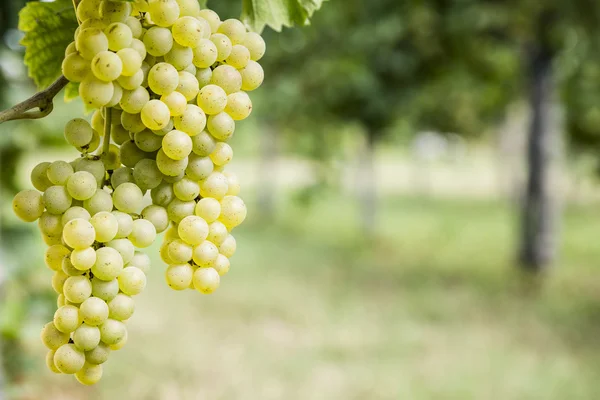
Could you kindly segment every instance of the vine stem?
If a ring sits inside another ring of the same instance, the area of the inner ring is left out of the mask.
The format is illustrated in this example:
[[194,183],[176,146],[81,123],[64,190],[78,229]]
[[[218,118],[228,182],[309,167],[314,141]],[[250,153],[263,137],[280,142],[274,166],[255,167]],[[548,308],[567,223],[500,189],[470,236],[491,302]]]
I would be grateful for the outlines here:
[[[42,118],[50,114],[53,109],[53,99],[69,82],[62,74],[60,77],[44,90],[37,93],[20,103],[6,110],[0,111],[0,124],[7,121],[23,119],[37,119]],[[31,111],[36,108],[40,110],[34,111]]]
[[110,142],[111,138],[111,127],[112,113],[109,107],[104,107],[103,109],[105,117],[104,126],[104,133],[103,146],[101,155],[107,155],[109,151]]

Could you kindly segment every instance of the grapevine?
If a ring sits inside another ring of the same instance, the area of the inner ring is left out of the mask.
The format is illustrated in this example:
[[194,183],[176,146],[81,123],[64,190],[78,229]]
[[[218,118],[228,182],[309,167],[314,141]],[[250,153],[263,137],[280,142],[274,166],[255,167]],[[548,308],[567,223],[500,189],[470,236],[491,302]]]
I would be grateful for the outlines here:
[[66,49],[62,69],[65,78],[79,85],[79,95],[88,109],[95,110],[90,121],[74,117],[64,128],[65,140],[82,154],[73,161],[42,162],[32,169],[31,182],[34,188],[18,192],[13,201],[13,211],[25,222],[36,222],[46,244],[45,263],[53,271],[52,286],[58,296],[55,317],[43,327],[41,337],[48,350],[46,360],[48,368],[55,373],[73,374],[80,383],[88,385],[99,381],[110,352],[121,349],[127,341],[126,322],[134,313],[133,297],[143,292],[150,263],[148,256],[140,250],[151,245],[159,234],[165,232],[159,255],[168,266],[165,272],[166,283],[174,290],[192,289],[205,294],[213,293],[230,267],[230,259],[236,251],[236,241],[231,232],[246,219],[246,206],[239,196],[240,184],[236,175],[225,170],[234,155],[228,142],[234,133],[236,123],[250,116],[252,103],[248,93],[261,85],[265,74],[258,62],[265,53],[265,43],[259,34],[249,31],[241,21],[234,19],[221,20],[215,12],[201,8],[196,0],[137,0],[133,3],[103,0],[82,0],[76,7],[78,26],[73,42]]

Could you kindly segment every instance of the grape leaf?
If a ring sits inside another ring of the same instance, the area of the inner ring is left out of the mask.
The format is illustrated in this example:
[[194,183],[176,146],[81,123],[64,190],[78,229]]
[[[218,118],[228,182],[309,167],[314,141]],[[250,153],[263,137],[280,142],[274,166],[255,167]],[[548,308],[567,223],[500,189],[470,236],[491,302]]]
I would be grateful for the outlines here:
[[283,26],[290,27],[296,25],[302,26],[308,25],[313,13],[321,7],[323,2],[328,0],[242,0],[242,20],[256,32],[261,32],[264,28],[267,25],[276,31],[281,31]]
[[70,82],[66,85],[64,93],[64,98],[65,102],[69,102],[78,97],[79,95],[79,83],[74,82]]
[[24,8],[19,12],[19,21],[18,28],[25,33],[21,43],[25,48],[24,62],[28,68],[28,73],[39,88],[45,88],[61,75],[61,64],[64,57],[64,52],[69,43],[73,40],[74,33],[77,27],[77,22],[71,0],[58,0],[53,2],[42,2],[36,1],[28,2]]

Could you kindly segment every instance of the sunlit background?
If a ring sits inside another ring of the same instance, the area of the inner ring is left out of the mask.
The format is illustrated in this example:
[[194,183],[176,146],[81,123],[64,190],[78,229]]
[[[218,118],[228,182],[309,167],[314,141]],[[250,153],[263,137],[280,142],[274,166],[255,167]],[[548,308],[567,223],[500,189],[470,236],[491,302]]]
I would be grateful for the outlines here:
[[[1,215],[0,314],[0,399],[127,399],[131,400],[270,399],[436,399],[597,399],[600,392],[600,193],[598,151],[600,140],[600,66],[597,48],[597,5],[583,10],[579,1],[524,2],[375,0],[329,0],[306,27],[264,32],[268,52],[262,60],[266,83],[253,94],[253,115],[238,125],[231,143],[235,153],[229,168],[239,175],[249,212],[247,221],[236,232],[238,247],[229,273],[212,296],[169,290],[163,276],[166,266],[158,256],[159,241],[149,250],[153,263],[146,291],[136,298],[136,313],[128,323],[129,341],[121,351],[111,353],[102,381],[91,389],[47,370],[39,330],[54,315],[55,297],[43,259],[45,247],[34,224],[24,224],[12,214],[10,203],[16,191],[29,187],[29,172],[37,162],[78,157],[63,139],[63,124],[84,112],[80,100],[65,104],[59,94],[52,115],[42,120],[10,122],[0,125]],[[4,109],[30,96],[36,90],[24,67],[16,16],[25,1],[9,0],[0,4],[0,109]],[[531,232],[523,219],[527,185],[533,181],[545,180],[539,204],[542,222]],[[240,0],[211,1],[222,18],[240,16]],[[532,105],[539,108],[542,122],[532,146]],[[544,162],[531,175],[531,159],[538,154]]]

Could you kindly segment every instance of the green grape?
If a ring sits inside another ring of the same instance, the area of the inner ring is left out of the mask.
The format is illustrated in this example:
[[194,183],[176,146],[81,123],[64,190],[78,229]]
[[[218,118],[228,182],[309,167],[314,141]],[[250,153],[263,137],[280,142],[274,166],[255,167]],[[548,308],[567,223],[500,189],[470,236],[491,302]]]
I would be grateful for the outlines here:
[[229,234],[227,227],[223,223],[219,221],[213,221],[209,226],[209,231],[207,239],[208,240],[218,246],[226,239]]
[[175,198],[167,207],[168,216],[171,221],[178,223],[186,217],[194,214],[195,202],[193,201],[188,201],[186,202]]
[[69,334],[59,331],[55,326],[53,322],[49,322],[42,328],[41,335],[41,339],[43,343],[47,348],[51,350],[55,350],[65,344],[69,342]]
[[178,239],[180,238],[178,233],[177,226],[176,224],[172,224],[169,228],[165,234],[165,238],[164,236],[165,241],[174,240],[174,239]]
[[[88,154],[95,151],[99,146],[100,142],[100,135],[95,130],[93,133],[92,139],[90,143],[84,146],[75,148],[80,152],[86,154]],[[115,84],[115,88],[117,87]],[[116,94],[116,89],[115,92]]]
[[95,229],[91,223],[85,219],[77,218],[66,223],[63,229],[63,239],[68,246],[74,249],[84,249],[91,246],[94,242],[96,235]]
[[174,128],[174,124],[173,119],[169,119],[169,121],[167,125],[163,128],[159,130],[154,130],[152,131],[155,135],[160,136],[161,146],[162,144],[162,136],[169,132]]
[[213,33],[217,31],[221,23],[221,21],[217,13],[209,9],[204,9],[199,11],[199,16],[206,20],[209,24]]
[[75,268],[81,271],[86,271],[90,269],[95,264],[96,260],[96,253],[92,246],[84,249],[74,250],[73,251],[70,256],[70,261]]
[[193,65],[198,68],[208,68],[212,66],[217,60],[218,54],[219,56],[217,45],[212,41],[208,39],[201,39],[198,43],[198,45],[192,49],[193,53]]
[[183,16],[175,21],[172,27],[173,38],[179,45],[191,48],[195,47],[198,42],[203,38],[203,26],[198,19],[190,16]]
[[219,33],[215,33],[211,35],[210,39],[215,45],[217,49],[217,56],[216,61],[224,61],[230,55],[232,48],[232,43],[230,39],[226,35]]
[[183,178],[183,179],[173,184],[174,195],[181,200],[186,201],[194,200],[199,194],[199,185],[196,181],[187,178]]
[[157,166],[156,161],[148,159],[144,159],[139,161],[136,165],[133,170],[134,181],[137,186],[143,191],[155,188],[157,186],[162,182],[162,174]]
[[161,233],[167,229],[169,224],[169,220],[167,212],[165,208],[154,204],[148,206],[143,209],[141,214],[142,218],[151,222],[154,226],[156,230],[157,234]]
[[141,208],[143,198],[143,194],[139,187],[133,183],[127,182],[118,186],[113,193],[113,202],[115,207],[120,211],[127,213],[137,213]]
[[[52,279],[52,287],[57,293],[62,294],[63,292],[64,285],[65,281],[70,277],[67,275],[61,269],[54,272]],[[62,266],[62,260],[61,262],[61,268]]]
[[149,3],[149,11],[151,20],[157,25],[163,27],[169,27],[175,23],[179,16],[179,6],[175,0],[154,0]]
[[[127,24],[119,22],[116,22],[111,24],[106,28],[104,32],[107,37],[109,50],[111,50],[116,52],[124,48],[129,47],[131,43],[133,38],[133,34],[131,30]],[[141,24],[140,29],[141,31]]]
[[92,295],[101,299],[108,302],[114,298],[118,294],[119,290],[119,286],[116,277],[114,279],[107,281],[102,280],[96,277],[91,279],[92,287]]
[[[30,213],[29,218],[36,216],[36,218],[27,220],[16,211],[14,200],[13,202],[13,209],[20,218],[29,222],[35,220],[40,215],[44,208],[37,208],[45,206],[47,211],[50,213],[59,215],[64,213],[71,205],[72,199],[67,190],[64,186],[52,186],[44,192],[43,199],[43,204],[38,204],[37,197],[32,195],[26,200],[30,203],[24,204],[22,203],[18,206],[22,212],[24,210]],[[31,207],[28,209],[23,207]],[[39,210],[39,215],[37,213]]]
[[258,34],[254,32],[247,32],[242,44],[249,50],[251,60],[256,61],[260,60],[264,55],[266,50],[266,46],[263,38]]
[[[142,86],[144,79],[144,72],[139,68],[134,74],[130,76],[126,76],[122,75],[117,79],[117,83],[124,89],[128,91],[132,91]],[[121,99],[123,96],[121,94]]]
[[66,299],[71,302],[77,304],[82,302],[86,299],[91,296],[91,283],[89,279],[85,276],[70,276],[65,280],[63,289],[63,293]]
[[191,16],[196,17],[198,16],[200,11],[200,7],[198,1],[196,0],[177,0],[177,2],[179,6],[180,12],[180,16]]
[[100,13],[99,8],[100,2],[96,0],[83,0],[77,5],[77,9],[76,13],[78,20],[83,21],[90,19],[95,19],[100,18]]
[[42,234],[42,238],[44,242],[47,246],[50,246],[63,243],[62,242],[60,236],[50,236]]
[[219,172],[213,172],[209,177],[200,183],[200,193],[202,197],[212,197],[219,200],[223,198],[227,192],[228,188],[227,178],[223,174]]
[[177,130],[172,130],[163,137],[162,144],[162,149],[166,155],[170,158],[174,160],[181,160],[187,157],[191,153],[192,149],[192,141],[189,135],[181,131]]
[[55,185],[60,185],[64,186],[69,178],[74,172],[73,167],[68,163],[64,161],[55,161],[48,166],[47,174],[50,181]]
[[92,60],[97,53],[108,50],[108,40],[102,29],[96,28],[87,28],[80,31],[76,38],[76,46],[81,56],[86,60]]
[[174,118],[174,125],[177,130],[185,132],[189,138],[189,136],[194,136],[202,132],[206,125],[206,116],[203,110],[198,106],[191,104],[186,104],[185,110],[181,115]]
[[235,252],[237,247],[235,238],[230,234],[227,237],[219,247],[219,252],[226,257],[229,258],[233,256]]
[[135,251],[134,247],[130,240],[125,238],[120,239],[116,239],[109,241],[106,245],[109,247],[113,248],[118,251],[122,258],[125,265],[133,258]]
[[131,114],[135,114],[141,112],[143,108],[150,100],[150,96],[148,92],[145,88],[139,86],[133,90],[126,90],[123,94],[120,104],[121,108],[126,112]]
[[108,153],[103,153],[101,156],[101,160],[105,166],[106,170],[110,171],[120,167],[121,163],[120,155],[120,151],[119,147],[113,144],[110,144]]
[[202,28],[202,39],[210,39],[210,37],[213,32],[212,32],[210,24],[204,18],[198,17],[197,16],[198,21],[199,21]]
[[179,82],[176,90],[185,96],[187,101],[191,101],[193,99],[198,95],[199,89],[199,85],[197,80],[195,76],[189,72],[183,71],[179,71],[178,75],[179,79]]
[[95,111],[94,112],[91,119],[91,127],[96,131],[103,135],[104,131],[104,124],[105,122],[102,111],[103,110],[99,109]]
[[229,229],[231,229],[241,224],[245,219],[247,214],[247,210],[245,205],[242,199],[236,196],[225,196],[221,201],[221,214],[219,220],[225,224]]
[[69,276],[79,276],[81,275],[85,272],[74,267],[70,260],[70,258],[64,258],[63,261],[61,268],[64,273]]
[[81,207],[77,206],[75,206],[70,208],[62,215],[61,219],[61,223],[63,226],[70,221],[76,218],[81,218],[89,221],[91,217],[89,212],[85,209]]
[[174,193],[171,184],[164,182],[155,188],[151,190],[151,196],[153,204],[160,206],[165,207],[174,199]]
[[[130,48],[136,51],[139,55],[142,61],[141,65],[140,63],[140,69],[144,62],[145,57],[146,59],[147,54],[146,47],[143,42],[139,39],[138,38],[134,38],[131,43],[129,47]],[[126,62],[124,60],[124,69],[128,68],[125,66]]]
[[106,174],[104,164],[101,160],[94,160],[82,158],[76,162],[75,171],[86,171],[92,174],[95,178],[98,184],[98,188],[103,182]]
[[216,145],[215,150],[211,153],[210,158],[216,166],[223,166],[230,162],[233,156],[233,151],[231,147],[226,143],[222,142],[218,142]]
[[202,131],[201,133],[192,136],[193,149],[192,150],[194,154],[204,157],[209,155],[213,151],[216,144],[215,140],[207,131]]
[[113,207],[112,197],[109,193],[104,190],[97,190],[95,194],[89,199],[85,200],[83,204],[85,209],[92,215],[102,211],[111,211]]
[[127,342],[128,338],[128,334],[127,330],[125,330],[125,334],[123,338],[118,342],[114,344],[109,346],[111,349],[112,350],[116,351],[119,350],[124,347],[124,346]]
[[30,176],[31,181],[35,189],[43,192],[52,185],[47,175],[47,171],[51,163],[49,162],[43,162],[36,165],[33,169]]
[[[162,142],[162,138],[158,135],[154,134],[151,130],[146,129],[145,131],[139,132],[134,135],[134,141],[137,147],[141,150],[145,152],[153,152],[158,150],[161,146]],[[140,162],[148,159],[137,161]]]
[[101,4],[100,9],[100,14],[103,21],[107,24],[117,22],[121,22],[125,21],[132,11],[131,4],[115,1],[104,0]]
[[129,266],[134,266],[139,269],[146,273],[150,270],[151,263],[150,259],[148,255],[142,252],[136,251],[133,258],[132,259],[129,263]]
[[140,13],[144,13],[148,12],[149,8],[149,0],[133,0],[134,4],[133,5],[133,10],[134,14]]
[[210,83],[212,76],[212,70],[209,66],[209,68],[200,68],[196,70],[195,76],[199,84],[199,87],[202,88]]
[[184,47],[175,42],[170,50],[164,57],[165,62],[171,65],[178,70],[185,70],[188,66],[192,65],[193,59],[193,53],[192,49],[188,47]]
[[79,383],[86,385],[93,385],[100,381],[102,377],[103,373],[103,369],[102,365],[97,365],[86,363],[81,369],[75,373],[75,377]]
[[[207,127],[212,136],[219,140],[225,141],[229,139],[233,134],[235,130],[235,122],[231,116],[225,112],[221,112],[214,115],[209,115],[207,122]],[[217,150],[216,146],[211,155]],[[222,163],[217,165],[223,165]]]
[[96,250],[97,261],[91,269],[94,277],[106,281],[110,281],[114,279],[119,275],[123,268],[123,260],[119,252],[111,247],[103,247]]
[[[132,34],[132,38],[137,38],[141,37],[143,28],[141,23],[137,18],[130,16],[125,20],[125,23],[130,30]],[[130,45],[130,44],[127,44],[129,45],[123,47],[131,46]]]
[[84,29],[91,28],[98,28],[102,30],[106,27],[106,24],[99,18],[92,18],[82,22],[79,28],[75,30],[75,38],[77,37],[79,32]]
[[119,287],[122,292],[130,296],[134,296],[140,293],[145,289],[146,285],[146,277],[144,273],[139,269],[135,267],[131,266],[125,268],[118,277]]
[[227,103],[224,111],[231,116],[234,120],[242,120],[248,117],[252,110],[252,103],[250,98],[246,92],[240,91],[228,95],[227,99]]
[[85,104],[91,107],[96,108],[104,106],[110,102],[114,93],[114,86],[112,82],[105,82],[96,78],[92,75],[88,75],[79,85],[79,94]]
[[226,275],[230,268],[230,262],[228,258],[222,254],[219,254],[216,259],[212,266],[217,272],[220,276]]
[[85,357],[84,352],[80,350],[73,344],[67,344],[64,344],[57,349],[54,355],[54,363],[58,370],[63,373],[68,374],[73,374],[80,370],[83,366],[85,362]]
[[244,46],[239,44],[235,44],[232,48],[232,50],[228,58],[225,60],[227,64],[237,69],[243,68],[247,65],[250,60],[250,51]]
[[183,71],[188,72],[195,76],[195,75],[197,71],[196,67],[192,64],[191,64],[184,68]]
[[196,204],[194,214],[204,219],[207,223],[211,223],[217,220],[221,212],[221,206],[219,201],[213,198],[207,197],[202,199]]
[[118,224],[118,230],[115,238],[119,239],[127,237],[130,234],[133,227],[133,221],[132,217],[128,214],[120,211],[115,210],[111,213],[117,218]]
[[207,294],[213,293],[219,286],[220,282],[220,277],[217,271],[213,268],[198,268],[193,275],[193,285],[196,290],[202,293]]
[[186,158],[179,160],[174,160],[168,157],[162,149],[160,149],[157,154],[156,161],[158,167],[160,171],[165,175],[174,177],[185,171],[188,164],[188,159]]
[[100,330],[97,326],[92,326],[84,322],[81,326],[76,329],[73,334],[73,340],[75,345],[79,350],[84,351],[88,351],[92,350],[98,346],[100,342],[101,335]]
[[95,55],[90,66],[95,77],[103,81],[110,82],[116,79],[121,75],[123,68],[123,64],[120,57],[116,54],[110,51],[103,51]]
[[51,236],[60,236],[62,233],[62,227],[63,227],[60,216],[51,214],[47,212],[43,212],[38,221],[38,226],[41,232],[46,235]]
[[103,299],[96,297],[90,297],[81,304],[79,309],[79,313],[84,323],[90,326],[97,326],[101,324],[108,318],[109,312],[109,308],[107,304]]
[[[164,181],[168,183],[173,184],[184,178],[185,174],[185,168],[184,170],[180,172],[177,176],[166,176],[166,175],[163,177]],[[188,159],[183,160],[184,161],[187,163]]]
[[242,77],[242,85],[241,89],[245,91],[250,91],[254,90],[259,87],[262,83],[264,79],[264,72],[261,66],[256,62],[251,60],[246,67],[239,71]]
[[97,182],[94,176],[90,173],[86,171],[77,171],[70,176],[67,181],[66,186],[69,193],[74,199],[79,200],[85,200],[91,198],[97,190]]
[[166,282],[172,289],[180,291],[186,289],[191,286],[193,274],[193,268],[187,263],[182,263],[180,264],[170,265],[167,269],[165,274]]
[[211,115],[217,114],[223,111],[227,104],[227,95],[224,89],[219,86],[213,84],[209,84],[200,89],[197,99],[197,104],[206,114]]
[[169,109],[166,104],[159,100],[154,99],[147,102],[144,106],[141,111],[141,117],[143,122],[146,127],[152,130],[159,130],[166,126],[169,122],[170,118],[170,114]]
[[46,359],[46,364],[49,370],[54,373],[59,374],[61,374],[61,372],[56,366],[54,362],[54,360],[55,350],[50,350],[47,352]]
[[44,260],[47,267],[54,271],[58,271],[62,265],[62,261],[64,258],[69,256],[70,252],[68,248],[61,244],[57,244],[49,247],[45,250]]
[[146,129],[141,119],[140,114],[131,114],[124,111],[121,116],[121,123],[124,128],[130,132],[137,133],[145,129]]
[[[110,318],[119,321],[124,321],[129,319],[133,314],[135,310],[135,304],[133,299],[128,295],[123,293],[119,293],[108,303],[109,315]],[[130,268],[138,269],[134,267]],[[144,273],[140,271],[142,274]]]
[[133,139],[122,144],[120,148],[120,159],[123,164],[127,167],[132,168],[140,161],[145,158],[149,158],[149,153],[147,153],[138,148]]
[[154,65],[150,70],[148,76],[148,84],[153,92],[160,95],[168,94],[174,91],[177,87],[179,83],[179,75],[177,70],[171,65],[165,62],[161,62]]
[[181,220],[178,226],[178,234],[181,239],[185,242],[193,246],[199,245],[205,241],[208,235],[209,231],[209,227],[205,220],[195,215],[189,215]]
[[238,44],[243,43],[246,36],[246,29],[243,23],[236,19],[227,19],[220,24],[217,32],[227,35],[231,41],[234,45]]
[[136,247],[140,248],[144,248],[149,246],[153,243],[156,238],[156,229],[152,223],[144,219],[138,219],[133,221],[133,229],[131,233],[128,238]]
[[230,65],[221,65],[214,69],[212,74],[211,83],[212,84],[219,86],[228,94],[234,93],[239,91],[242,87],[242,76],[238,70]]
[[[130,134],[122,125],[118,124],[114,124],[112,125],[111,126],[111,138],[114,142],[117,145],[121,145],[126,141],[130,140]],[[112,176],[111,178],[111,183],[112,181]],[[114,171],[113,174],[114,176]]]
[[108,318],[100,327],[101,341],[105,344],[110,346],[119,342],[125,337],[126,333],[126,328],[124,324],[120,321],[114,319]]
[[228,183],[228,188],[227,195],[236,196],[240,193],[240,189],[241,190],[239,181],[236,175],[230,172],[224,172],[225,177],[226,176]]
[[168,254],[168,244],[170,244],[170,242],[164,242],[161,246],[159,252],[160,257],[163,262],[168,265],[174,264],[173,260],[171,260]]
[[185,112],[187,105],[187,100],[183,94],[176,91],[174,91],[167,95],[164,95],[159,99],[163,102],[168,106],[171,116],[175,117],[180,116]]
[[95,240],[98,242],[103,242],[103,243],[111,241],[116,235],[118,230],[118,219],[110,212],[104,211],[96,214],[91,218],[90,222],[94,228],[96,235]]
[[181,239],[175,239],[169,243],[167,247],[168,255],[171,261],[176,264],[181,264],[186,263],[192,260],[193,247],[188,244]]
[[54,325],[59,331],[67,334],[74,331],[80,325],[81,321],[79,313],[79,308],[75,306],[71,305],[66,305],[61,307],[55,312],[53,320]]
[[166,28],[156,26],[150,28],[144,35],[142,40],[146,48],[147,53],[155,57],[163,56],[168,53],[171,49],[173,45],[173,38],[172,34],[170,30]]
[[65,57],[62,63],[61,69],[63,74],[69,81],[74,82],[81,82],[88,74],[91,71],[90,62],[89,60],[85,60],[79,53],[71,53]]
[[107,361],[111,350],[108,346],[101,342],[98,346],[91,350],[86,352],[85,353],[86,362],[95,365],[100,365]]

